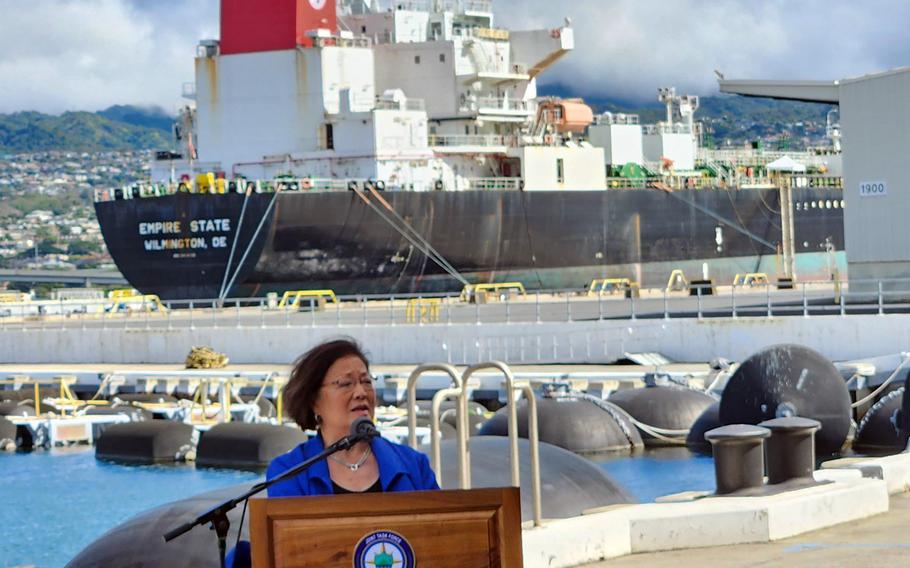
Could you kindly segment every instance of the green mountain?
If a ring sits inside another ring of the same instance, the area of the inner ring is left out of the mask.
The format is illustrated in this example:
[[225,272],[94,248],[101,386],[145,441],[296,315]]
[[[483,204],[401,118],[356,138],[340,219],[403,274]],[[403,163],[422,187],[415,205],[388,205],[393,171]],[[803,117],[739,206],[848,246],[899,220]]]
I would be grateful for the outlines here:
[[104,110],[96,112],[98,115],[109,119],[113,121],[122,122],[133,125],[158,129],[170,134],[175,118],[160,107],[139,107],[128,105],[114,105]]
[[[736,145],[756,140],[773,141],[792,140],[794,146],[804,146],[810,143],[818,143],[824,140],[827,113],[834,107],[830,105],[745,97],[723,94],[700,97],[700,107],[694,117],[705,124],[711,137],[718,143],[728,143]],[[608,97],[586,97],[585,101],[599,114],[606,111],[632,114],[638,114],[643,125],[665,120],[665,107],[656,100],[656,89],[653,102],[643,103]],[[541,88],[541,94],[546,96],[575,97],[571,90],[555,85]]]
[[[95,113],[69,112],[56,116],[33,112],[20,112],[7,115],[0,114],[0,151],[13,153],[52,150],[89,151],[153,149],[170,147],[172,121],[175,120],[162,109],[117,105]],[[791,144],[796,148],[824,142],[826,115],[832,107],[828,105],[742,97],[730,95],[701,97],[696,119],[705,124],[708,136],[706,143],[738,145],[757,140],[779,144]],[[589,97],[585,99],[598,113],[606,111],[639,114],[642,123],[654,123],[664,118],[665,108],[658,102],[643,104],[605,97]],[[543,95],[569,97],[575,96],[570,90],[557,86],[549,86],[540,90]]]
[[[34,112],[19,112],[6,115],[0,114],[0,151],[13,153],[55,150],[72,151],[92,151],[148,149],[168,147],[170,138],[169,127],[165,129],[159,128],[154,118],[145,119],[141,110],[133,112],[126,109],[136,107],[111,107],[118,111],[101,111],[112,117],[86,112],[67,112],[57,116]],[[151,120],[144,125],[141,120]]]

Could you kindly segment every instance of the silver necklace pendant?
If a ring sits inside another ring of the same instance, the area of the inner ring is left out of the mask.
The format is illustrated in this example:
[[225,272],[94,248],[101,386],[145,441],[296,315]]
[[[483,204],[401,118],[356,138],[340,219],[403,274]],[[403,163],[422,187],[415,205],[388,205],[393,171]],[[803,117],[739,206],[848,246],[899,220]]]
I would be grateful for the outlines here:
[[328,457],[334,461],[346,467],[352,472],[358,471],[360,467],[364,464],[371,452],[371,447],[368,445],[362,456],[354,463],[348,463],[337,457],[333,455]]

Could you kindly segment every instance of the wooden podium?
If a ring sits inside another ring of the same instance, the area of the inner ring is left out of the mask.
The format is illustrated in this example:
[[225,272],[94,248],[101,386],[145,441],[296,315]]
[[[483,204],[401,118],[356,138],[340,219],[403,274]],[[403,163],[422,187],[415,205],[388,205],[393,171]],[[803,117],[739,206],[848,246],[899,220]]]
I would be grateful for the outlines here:
[[250,501],[250,533],[253,568],[343,567],[348,568],[448,568],[489,567],[518,568],[522,567],[520,498],[518,487],[488,489],[335,495],[331,496],[254,499]]

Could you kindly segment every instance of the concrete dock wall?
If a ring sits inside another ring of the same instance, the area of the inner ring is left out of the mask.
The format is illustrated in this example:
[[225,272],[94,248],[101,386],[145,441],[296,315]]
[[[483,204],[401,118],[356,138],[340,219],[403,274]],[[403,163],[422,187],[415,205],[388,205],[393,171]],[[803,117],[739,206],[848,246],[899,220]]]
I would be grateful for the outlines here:
[[207,345],[227,354],[233,363],[289,363],[315,343],[331,337],[352,336],[363,343],[377,364],[408,364],[441,361],[461,364],[496,359],[515,364],[556,363],[609,363],[623,356],[625,352],[660,352],[677,361],[707,361],[717,356],[739,361],[763,347],[780,343],[799,343],[838,361],[910,350],[910,314],[804,317],[683,319],[615,320],[573,322],[408,325],[386,326],[244,327],[152,329],[0,329],[0,360],[7,363],[181,363],[192,346]]

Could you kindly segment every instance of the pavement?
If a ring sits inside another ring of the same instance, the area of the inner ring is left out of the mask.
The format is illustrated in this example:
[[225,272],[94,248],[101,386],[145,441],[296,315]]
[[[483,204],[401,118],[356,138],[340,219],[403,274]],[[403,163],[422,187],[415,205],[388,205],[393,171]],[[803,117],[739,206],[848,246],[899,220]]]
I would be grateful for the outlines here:
[[907,536],[907,528],[910,524],[910,494],[904,493],[891,498],[889,512],[880,515],[770,543],[714,547],[632,555],[585,565],[586,568],[612,568],[635,567],[661,568],[706,567],[716,568],[751,567],[779,567],[861,566],[868,564],[877,568],[889,566],[910,566],[910,540]]

